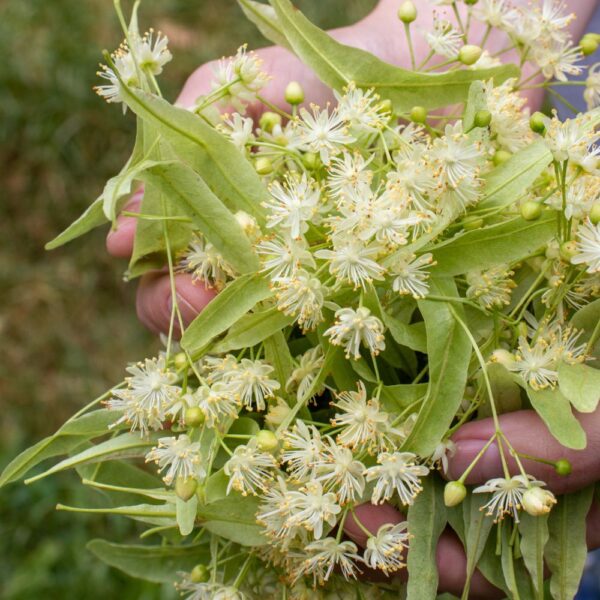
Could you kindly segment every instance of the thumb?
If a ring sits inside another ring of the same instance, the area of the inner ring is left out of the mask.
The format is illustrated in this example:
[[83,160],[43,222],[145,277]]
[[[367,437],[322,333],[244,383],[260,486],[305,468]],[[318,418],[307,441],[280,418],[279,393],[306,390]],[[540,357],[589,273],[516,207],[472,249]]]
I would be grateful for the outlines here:
[[[501,430],[517,452],[549,461],[566,459],[572,464],[572,473],[566,477],[558,475],[553,466],[527,459],[520,458],[527,473],[540,480],[544,481],[553,492],[560,494],[577,490],[597,481],[600,477],[600,410],[589,414],[575,413],[587,435],[587,447],[583,450],[573,450],[564,447],[552,436],[541,419],[533,410],[523,410],[499,416]],[[496,430],[491,418],[469,423],[460,428],[452,438],[458,448],[449,463],[448,476],[458,480]],[[482,483],[490,479],[503,476],[502,465],[497,441],[493,442],[467,477],[466,482],[472,484]],[[511,474],[519,474],[516,462],[509,454],[504,445],[505,453]]]

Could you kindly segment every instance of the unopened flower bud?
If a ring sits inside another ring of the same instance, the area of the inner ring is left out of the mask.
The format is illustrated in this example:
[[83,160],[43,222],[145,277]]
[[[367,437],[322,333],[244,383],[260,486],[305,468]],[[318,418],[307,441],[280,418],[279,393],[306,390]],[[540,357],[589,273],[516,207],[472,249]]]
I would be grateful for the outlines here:
[[202,425],[205,420],[205,416],[202,410],[198,407],[190,407],[185,410],[184,417],[184,421],[186,426],[191,427],[198,427]]
[[322,163],[318,154],[311,152],[307,152],[302,156],[302,161],[305,167],[310,170],[315,170],[321,167]]
[[255,168],[256,172],[260,175],[267,175],[273,172],[273,165],[271,160],[267,157],[258,157],[255,162]]
[[572,470],[572,466],[570,462],[566,459],[561,459],[555,462],[554,468],[557,474],[561,476],[567,476],[571,474]]
[[515,357],[508,351],[504,349],[496,349],[491,356],[491,361],[502,365],[508,369],[515,361]]
[[210,577],[210,572],[208,568],[202,564],[197,564],[192,570],[190,574],[190,580],[194,583],[204,583],[209,581]]
[[532,221],[537,219],[541,216],[542,212],[542,207],[541,203],[532,200],[522,203],[520,210],[522,218],[528,221]]
[[517,324],[516,328],[517,336],[527,338],[528,334],[528,327],[526,322],[522,321]]
[[588,56],[594,54],[598,48],[598,42],[594,35],[586,34],[582,38],[579,44],[581,51],[583,55]]
[[494,165],[498,166],[506,162],[511,158],[512,154],[509,152],[505,150],[499,149],[494,155],[492,160],[493,160]]
[[541,516],[549,513],[553,505],[556,503],[556,499],[553,494],[549,491],[536,486],[532,486],[523,494],[522,505],[524,510],[529,514],[533,516]]
[[183,352],[177,353],[174,358],[174,365],[176,369],[177,370],[181,370],[185,368],[188,364],[188,360],[186,355]]
[[379,108],[380,108],[382,112],[390,113],[393,109],[393,104],[391,100],[389,99],[384,99],[386,100],[382,100],[379,104]]
[[258,230],[258,225],[255,219],[250,215],[244,211],[237,211],[234,216],[236,220],[243,230],[248,234],[252,234]]
[[446,484],[444,490],[444,502],[447,507],[451,507],[455,506],[459,504],[465,499],[467,492],[465,485],[459,481],[451,481]]
[[176,481],[175,488],[176,495],[185,502],[192,498],[196,491],[198,483],[196,479],[192,478],[188,478],[178,477]]
[[560,256],[563,261],[570,263],[571,259],[577,254],[577,245],[575,241],[571,240],[561,244],[560,249]]
[[592,224],[597,225],[600,221],[600,202],[597,202],[592,205],[592,207],[590,211],[589,217]]
[[420,106],[416,106],[411,109],[410,116],[411,121],[422,124],[426,123],[427,115],[427,111],[424,107]]
[[276,436],[272,431],[263,429],[256,434],[256,439],[258,448],[263,452],[267,452],[273,454],[278,450],[279,444],[278,440]]
[[404,24],[409,24],[416,20],[417,16],[417,10],[413,2],[408,0],[403,2],[398,10],[398,17]]
[[536,133],[543,135],[546,129],[545,120],[545,116],[540,112],[534,112],[530,118],[530,128]]
[[474,119],[474,123],[475,127],[482,128],[488,127],[490,125],[492,118],[492,114],[487,110],[480,110],[475,114]]
[[286,88],[284,97],[286,102],[292,105],[299,105],[304,101],[305,97],[304,91],[301,85],[297,81],[293,81],[288,84]]
[[463,228],[468,231],[478,229],[482,227],[485,221],[480,217],[472,217],[464,220],[463,223]]
[[265,111],[261,116],[259,121],[259,125],[261,129],[269,133],[271,133],[276,126],[281,125],[282,121],[282,117],[278,114],[270,111]]
[[482,52],[482,48],[475,45],[467,44],[462,47],[459,52],[458,60],[465,65],[472,65],[478,61],[481,56]]

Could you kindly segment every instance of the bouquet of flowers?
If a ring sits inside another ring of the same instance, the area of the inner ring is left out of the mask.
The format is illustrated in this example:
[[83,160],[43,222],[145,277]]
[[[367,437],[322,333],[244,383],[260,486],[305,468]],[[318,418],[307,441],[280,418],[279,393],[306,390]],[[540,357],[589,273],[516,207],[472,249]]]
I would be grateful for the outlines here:
[[[600,371],[592,360],[600,355],[600,177],[596,127],[600,121],[600,81],[593,69],[584,88],[590,111],[561,122],[555,114],[530,113],[520,92],[533,87],[548,88],[581,71],[578,60],[596,49],[600,37],[590,33],[574,46],[565,28],[571,18],[557,1],[515,8],[503,0],[439,1],[455,10],[455,23],[438,17],[425,36],[432,52],[419,66],[412,54],[416,7],[409,1],[399,6],[399,35],[407,35],[413,69],[397,68],[362,50],[342,45],[307,20],[288,0],[238,1],[265,36],[295,52],[334,92],[335,104],[304,106],[304,90],[292,80],[285,90],[286,111],[270,105],[257,122],[245,114],[268,80],[257,57],[243,48],[216,68],[212,90],[186,109],[163,100],[156,78],[171,59],[164,35],[138,30],[137,2],[128,23],[116,2],[126,39],[113,55],[106,54],[98,94],[137,117],[137,134],[131,158],[84,214],[48,246],[55,247],[117,217],[134,185],[145,185],[128,277],[166,266],[174,288],[175,273],[185,272],[216,294],[202,313],[186,328],[174,292],[170,330],[160,354],[129,366],[124,380],[70,418],[58,432],[19,455],[0,476],[0,486],[23,478],[43,460],[68,455],[27,483],[69,468],[102,494],[104,508],[58,506],[61,510],[125,515],[145,525],[139,546],[94,539],[88,547],[95,556],[131,575],[157,582],[173,581],[189,599],[437,597],[436,545],[445,528],[457,535],[466,550],[466,599],[475,570],[511,598],[573,597],[585,561],[585,522],[594,488],[557,498],[524,468],[537,457],[520,454],[503,432],[498,415],[525,407],[535,410],[562,446],[585,449],[586,435],[573,411],[594,412],[600,397]],[[451,436],[463,423],[491,416],[495,425],[481,452],[463,473],[448,473],[448,459],[456,449]],[[497,447],[505,475],[474,488],[464,485],[472,469],[490,446]],[[504,65],[484,48],[492,30],[502,30],[517,62]],[[396,508],[405,519],[374,528],[361,517],[370,505]],[[475,46],[469,32],[474,22],[484,23],[485,37]],[[550,467],[567,476],[571,464],[558,455]]]

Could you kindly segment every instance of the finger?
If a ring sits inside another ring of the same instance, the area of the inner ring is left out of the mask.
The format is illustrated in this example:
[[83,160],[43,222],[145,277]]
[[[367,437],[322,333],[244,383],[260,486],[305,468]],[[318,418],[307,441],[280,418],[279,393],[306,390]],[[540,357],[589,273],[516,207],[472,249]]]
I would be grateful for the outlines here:
[[[169,275],[163,272],[146,274],[142,277],[138,288],[136,305],[138,317],[145,326],[155,333],[168,332],[171,319],[172,304],[171,287]],[[175,282],[177,301],[184,325],[188,325],[216,294],[214,290],[206,287],[202,282],[194,281],[189,274],[177,274],[175,278]],[[179,334],[180,330],[178,322],[176,317],[174,331]]]
[[[577,417],[587,434],[587,447],[583,450],[574,450],[563,447],[550,433],[541,419],[534,411],[528,410],[500,415],[500,426],[503,433],[517,452],[551,461],[556,461],[562,458],[569,460],[572,466],[572,473],[566,477],[558,475],[553,466],[526,459],[520,459],[527,473],[545,482],[552,491],[559,494],[579,489],[600,479],[600,410],[588,414],[576,413]],[[471,463],[495,431],[493,419],[484,419],[463,425],[452,438],[457,446],[455,455],[450,459],[448,476],[457,480]],[[498,446],[495,441],[483,455],[466,479],[467,483],[476,484],[504,475]],[[519,473],[516,461],[505,452],[511,474]]]
[[[439,571],[439,590],[461,595],[466,579],[466,573],[467,563],[465,553],[459,540],[452,530],[448,529],[441,534],[436,551],[436,560]],[[360,525],[351,513],[348,517],[344,527],[345,533],[360,546],[364,548],[368,539],[363,527],[375,535],[382,525],[390,523],[398,523],[405,520],[404,515],[391,505],[385,504],[378,506],[366,503],[356,507],[355,513]],[[503,594],[488,582],[479,571],[475,571],[472,578],[470,598],[477,600],[485,598],[490,600],[503,597]],[[374,574],[370,570],[369,575],[377,580],[382,581],[382,573]],[[406,579],[408,573],[404,570],[399,573],[400,579]],[[406,555],[402,560],[406,562]]]
[[[121,215],[117,217],[115,228],[111,228],[106,239],[106,247],[109,254],[118,258],[128,258],[132,255],[134,242],[135,232],[137,224],[137,218]],[[143,188],[141,188],[132,195],[123,208],[123,211],[138,212],[143,198]]]

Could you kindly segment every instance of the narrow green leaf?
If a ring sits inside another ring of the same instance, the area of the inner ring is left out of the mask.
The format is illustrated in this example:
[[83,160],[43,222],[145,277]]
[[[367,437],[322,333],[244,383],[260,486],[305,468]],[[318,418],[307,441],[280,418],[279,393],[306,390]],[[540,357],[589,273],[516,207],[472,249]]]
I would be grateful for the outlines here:
[[520,521],[518,526],[521,537],[520,547],[524,562],[527,569],[530,574],[538,598],[544,599],[544,548],[549,538],[548,523],[548,516],[544,515],[535,517],[523,512],[520,517]]
[[280,390],[284,391],[286,383],[291,375],[294,365],[292,357],[287,343],[282,331],[278,331],[266,339],[264,345],[265,353],[265,357],[268,363],[272,365],[275,369],[275,376],[281,386]]
[[214,347],[213,351],[216,353],[223,353],[242,348],[249,348],[263,341],[278,332],[281,332],[284,328],[292,323],[294,319],[286,315],[275,307],[273,308],[249,314],[241,318],[235,325],[231,327],[225,338]]
[[408,582],[408,600],[428,600],[435,598],[438,585],[438,572],[436,560],[436,551],[439,538],[447,523],[446,508],[443,501],[443,486],[434,475],[430,475],[422,480],[423,490],[408,509],[408,524],[409,532],[412,536],[408,553],[407,566],[409,575]]
[[97,539],[87,543],[87,549],[105,563],[122,571],[131,577],[137,578],[156,583],[171,583],[179,579],[178,572],[182,571],[189,572],[199,563],[207,564],[210,560],[210,554],[207,544],[199,544],[183,546],[162,545],[158,546],[125,545],[115,544],[101,539]]
[[196,115],[184,109],[172,106],[164,100],[141,90],[133,89],[123,85],[122,91],[129,108],[151,126],[171,145],[173,150],[182,161],[188,163],[205,181],[217,196],[233,211],[242,210],[253,216],[262,224],[264,220],[264,210],[261,205],[267,195],[266,188],[249,162],[234,145],[221,134]]
[[396,67],[382,61],[366,51],[341,44],[313,24],[287,0],[269,0],[276,12],[280,26],[290,45],[302,61],[312,69],[321,80],[334,89],[340,90],[351,82],[362,88],[375,90],[382,98],[391,100],[397,112],[405,112],[418,105],[429,109],[465,101],[472,81],[493,79],[499,83],[509,78],[518,76],[519,70],[512,64],[485,70],[463,70],[439,74],[419,73]]
[[181,341],[182,347],[186,349],[190,354],[194,355],[201,351],[217,336],[225,331],[239,320],[259,302],[269,297],[271,293],[267,280],[258,274],[248,274],[238,278],[230,284],[210,302],[186,330]]
[[586,434],[581,425],[572,412],[569,400],[557,389],[548,388],[540,390],[534,390],[528,387],[527,392],[534,409],[542,419],[553,436],[563,445],[569,448],[580,450],[586,448]]
[[580,412],[590,413],[595,411],[600,400],[600,370],[594,368],[585,364],[568,364],[562,361],[558,368],[559,386],[560,391],[571,403]]
[[78,218],[61,233],[45,245],[45,250],[53,250],[87,233],[93,229],[108,222],[103,211],[103,196],[101,195],[88,207],[82,215]]
[[395,341],[402,346],[405,346],[413,350],[424,353],[427,351],[427,338],[425,328],[425,324],[421,322],[408,325],[402,322],[398,319],[383,311],[383,321]]
[[[429,389],[414,426],[403,447],[422,456],[431,454],[449,427],[462,401],[471,354],[471,345],[465,332],[455,319],[447,303],[435,301],[424,300],[417,302],[424,318],[427,334],[427,349],[429,364]],[[438,279],[431,277],[431,290],[433,294],[451,297],[456,297],[458,293],[453,280]],[[457,308],[460,316],[462,312]]]
[[519,217],[511,220],[468,232],[441,243],[432,248],[432,253],[437,264],[435,268],[436,273],[443,275],[457,275],[473,270],[484,270],[492,266],[519,260],[531,254],[547,243],[556,234],[556,220],[555,213],[543,215],[538,221],[527,221]]
[[543,140],[539,140],[516,153],[506,162],[494,169],[484,177],[485,185],[484,197],[479,204],[479,208],[485,208],[506,206],[512,204],[526,193],[537,178],[552,161],[552,156]]
[[258,29],[263,36],[276,45],[292,50],[288,43],[284,33],[283,32],[274,9],[270,6],[253,0],[238,0],[238,3],[246,16]]
[[522,560],[515,558],[514,546],[510,543],[511,539],[511,529],[506,522],[501,528],[502,544],[501,555],[500,560],[507,589],[509,590],[509,598],[513,598],[516,600],[528,600],[533,598],[533,589],[531,580],[526,570]]
[[550,513],[548,524],[550,538],[546,547],[546,560],[551,573],[550,590],[554,600],[572,600],[577,592],[583,571],[587,554],[586,535],[586,519],[593,497],[594,487],[591,486],[577,492],[560,497],[557,504]]
[[184,537],[188,535],[193,531],[196,517],[198,502],[198,497],[194,494],[187,502],[178,497],[176,499],[176,518],[180,533]]
[[217,249],[226,261],[240,273],[253,272],[259,268],[258,258],[248,238],[234,216],[212,192],[200,177],[189,167],[181,163],[158,164],[148,169],[140,176],[142,180],[152,184],[166,196],[171,211],[191,218],[195,229],[199,230]]

